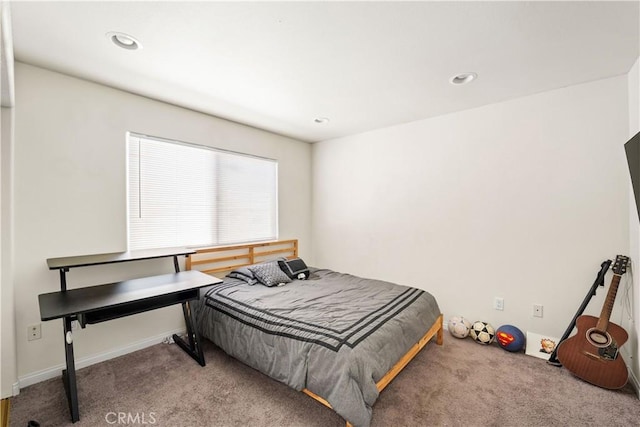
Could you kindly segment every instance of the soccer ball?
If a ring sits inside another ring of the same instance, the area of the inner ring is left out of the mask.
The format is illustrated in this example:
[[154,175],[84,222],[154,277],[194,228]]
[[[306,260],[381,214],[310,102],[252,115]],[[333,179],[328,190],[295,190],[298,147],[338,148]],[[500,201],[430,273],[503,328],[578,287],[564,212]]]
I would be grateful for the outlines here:
[[471,322],[461,316],[455,316],[449,319],[448,326],[448,330],[453,337],[460,338],[466,338],[469,334],[471,326]]
[[472,324],[470,331],[470,335],[477,343],[487,345],[494,341],[495,334],[495,330],[492,325],[486,322],[477,321]]

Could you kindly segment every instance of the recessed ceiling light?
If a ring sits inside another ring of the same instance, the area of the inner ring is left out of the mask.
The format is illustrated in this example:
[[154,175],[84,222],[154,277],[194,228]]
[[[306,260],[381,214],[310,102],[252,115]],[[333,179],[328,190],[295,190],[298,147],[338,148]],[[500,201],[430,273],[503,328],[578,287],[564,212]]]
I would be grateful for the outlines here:
[[119,47],[130,50],[142,49],[142,45],[138,40],[131,36],[127,34],[118,32],[108,32],[106,35],[113,43]]
[[455,76],[450,79],[450,83],[455,85],[459,85],[466,84],[471,82],[477,78],[477,74],[473,72],[465,72],[467,73],[462,73]]
[[329,118],[325,117],[315,117],[313,121],[318,124],[325,124],[329,122],[330,120]]

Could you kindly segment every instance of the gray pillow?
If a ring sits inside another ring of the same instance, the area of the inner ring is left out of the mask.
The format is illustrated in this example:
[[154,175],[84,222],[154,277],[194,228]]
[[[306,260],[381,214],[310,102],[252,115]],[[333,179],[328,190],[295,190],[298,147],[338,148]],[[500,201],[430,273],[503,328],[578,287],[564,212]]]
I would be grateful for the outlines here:
[[249,268],[245,267],[240,267],[233,270],[227,274],[227,277],[239,279],[244,281],[250,285],[253,285],[258,282],[253,273]]
[[251,272],[251,276],[246,275],[234,270],[229,273],[228,273],[226,277],[238,279],[243,281],[250,285],[254,285],[254,284],[258,283],[258,281],[253,275]]
[[254,278],[254,275],[248,267],[240,267],[235,269],[230,273],[238,274],[246,276],[250,278]]
[[288,283],[292,281],[280,268],[277,261],[250,266],[249,268],[253,273],[256,279],[262,284],[269,287],[281,285]]
[[[226,277],[234,278],[245,281],[248,285],[253,285],[259,282],[252,271],[251,272],[250,267],[244,266],[235,269],[228,273]],[[253,266],[277,262],[287,259],[283,257],[280,257],[275,259],[257,264]]]

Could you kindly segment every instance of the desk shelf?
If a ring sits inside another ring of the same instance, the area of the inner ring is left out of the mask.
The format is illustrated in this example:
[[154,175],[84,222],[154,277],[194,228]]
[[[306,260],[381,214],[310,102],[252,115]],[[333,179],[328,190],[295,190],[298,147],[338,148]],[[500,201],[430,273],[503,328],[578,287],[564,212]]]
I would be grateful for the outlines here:
[[[202,366],[206,366],[194,317],[190,307],[190,301],[198,299],[200,288],[220,283],[221,280],[198,271],[180,272],[177,256],[187,257],[196,251],[183,248],[172,248],[79,256],[47,259],[47,264],[50,270],[59,270],[61,290],[57,292],[39,294],[39,301],[41,320],[46,321],[62,318],[63,322],[65,345],[66,368],[62,373],[72,421],[79,421],[79,414],[71,322],[77,319],[83,328],[88,324],[94,324],[177,304],[182,304],[187,332],[187,342],[177,335],[173,336],[174,341]],[[169,257],[173,258],[175,273],[127,280],[119,282],[67,290],[66,283],[66,274],[70,269],[74,268]]]
[[[212,277],[204,274],[191,274],[197,271],[181,272],[124,281],[115,283],[99,285],[58,292],[48,293],[39,295],[39,302],[42,321],[47,321],[74,315],[86,317],[88,324],[114,319],[126,315],[134,314],[198,298],[198,288],[211,285]],[[108,316],[106,312],[114,312],[113,316]]]

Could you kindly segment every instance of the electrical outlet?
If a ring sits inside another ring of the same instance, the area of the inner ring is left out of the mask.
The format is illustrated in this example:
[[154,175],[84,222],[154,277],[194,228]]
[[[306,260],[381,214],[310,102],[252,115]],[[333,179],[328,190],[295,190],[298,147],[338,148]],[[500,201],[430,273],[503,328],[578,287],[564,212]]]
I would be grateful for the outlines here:
[[533,316],[542,318],[543,316],[543,306],[538,304],[534,304],[533,307]]
[[495,297],[494,300],[494,309],[499,310],[504,310],[504,299],[500,297]]
[[28,341],[31,341],[41,339],[41,324],[36,324],[28,326]]

